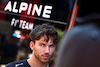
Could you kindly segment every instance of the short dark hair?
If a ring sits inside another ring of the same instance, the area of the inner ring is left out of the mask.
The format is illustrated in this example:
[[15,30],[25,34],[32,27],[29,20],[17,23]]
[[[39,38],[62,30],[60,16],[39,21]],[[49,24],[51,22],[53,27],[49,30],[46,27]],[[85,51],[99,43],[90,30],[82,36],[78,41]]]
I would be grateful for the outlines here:
[[45,40],[48,41],[50,36],[51,37],[53,38],[53,43],[57,43],[58,35],[57,31],[55,30],[54,26],[52,26],[48,24],[41,24],[43,25],[38,25],[31,31],[29,35],[31,40],[34,42],[36,41],[34,40],[39,40],[41,36],[42,36],[46,35],[47,39]]

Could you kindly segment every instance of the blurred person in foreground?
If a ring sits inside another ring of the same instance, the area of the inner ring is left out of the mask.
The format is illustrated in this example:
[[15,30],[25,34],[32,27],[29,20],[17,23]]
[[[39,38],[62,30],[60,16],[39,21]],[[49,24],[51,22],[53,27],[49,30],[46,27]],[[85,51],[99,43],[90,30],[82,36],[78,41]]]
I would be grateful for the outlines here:
[[30,46],[31,50],[33,50],[31,58],[23,60],[21,60],[17,62],[13,62],[6,65],[6,67],[50,67],[50,64],[48,63],[50,58],[51,58],[52,55],[56,47],[57,39],[58,34],[57,33],[53,26],[47,24],[43,24],[41,25],[36,26],[32,31],[31,31],[29,35],[30,35],[30,39],[33,41],[30,42]]
[[[65,34],[62,39],[59,45],[56,61],[55,63],[56,67],[100,67],[100,21],[98,22],[99,21],[95,22],[92,21],[78,25],[74,27],[73,28],[73,29]],[[99,17],[100,19],[100,16]]]
[[[84,5],[80,4],[80,7],[82,10],[78,12],[83,15],[80,15],[81,16],[76,18],[76,22],[77,24],[71,29],[73,30],[68,31],[64,36],[61,41],[59,45],[59,49],[57,55],[56,61],[55,63],[56,67],[100,67],[100,10],[96,9],[96,8],[100,6],[98,6],[99,4],[97,3],[100,3],[96,0],[87,0],[89,1],[85,0],[81,0],[82,2],[80,3],[84,3],[82,4]],[[83,14],[83,12],[84,13],[84,17]],[[83,6],[83,9],[82,8]]]

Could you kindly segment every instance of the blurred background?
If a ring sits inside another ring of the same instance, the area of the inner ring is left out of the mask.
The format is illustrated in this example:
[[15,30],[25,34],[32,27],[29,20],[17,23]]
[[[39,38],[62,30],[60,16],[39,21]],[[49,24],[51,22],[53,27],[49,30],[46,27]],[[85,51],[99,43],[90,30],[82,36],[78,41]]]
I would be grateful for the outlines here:
[[[62,36],[69,30],[71,30],[71,29],[74,25],[75,24],[75,20],[76,16],[80,17],[85,15],[86,14],[90,12],[88,10],[84,11],[83,11],[87,6],[89,6],[90,0],[89,2],[88,0],[88,5],[86,5],[85,4],[87,1],[85,0],[0,0],[0,66],[6,65],[8,63],[15,61],[26,59],[30,57],[31,56],[31,52],[32,52],[29,47],[30,40],[29,35],[29,34],[31,30],[29,29],[24,29],[21,27],[18,26],[20,25],[19,21],[22,20],[26,22],[28,23],[26,24],[33,24],[32,28],[35,28],[33,27],[39,24],[45,23],[49,23],[54,26],[55,26],[56,29],[58,33],[58,41],[57,45],[58,44]],[[15,13],[11,11],[5,11],[4,9],[7,5],[9,1],[11,1],[11,8],[14,8],[14,3],[17,2],[15,9],[19,10],[20,6],[21,3],[24,2],[28,4],[29,7],[30,2],[31,3],[33,7],[34,4],[37,4],[39,7],[39,5],[43,5],[43,7],[46,5],[52,6],[53,7],[51,11],[50,18],[46,18],[42,17],[43,9],[40,16],[36,15],[38,14],[36,12],[35,15],[30,15],[32,14],[27,15],[28,7],[27,9],[26,11],[22,11],[21,13]],[[53,63],[55,60],[56,53],[57,49],[56,50],[54,53],[54,55],[51,59],[50,64],[53,65]],[[12,19],[15,19],[17,24],[16,24],[11,25],[12,21]],[[58,45],[57,46],[58,48]]]
[[[55,26],[55,27],[57,31],[59,36],[58,35],[59,40],[60,40],[64,32],[65,28],[65,27],[67,24],[68,12],[69,14],[70,8],[72,6],[68,5],[71,3],[71,0],[5,0],[0,0],[0,67],[5,67],[5,65],[11,62],[25,59],[30,58],[32,50],[31,52],[31,48],[30,50],[29,46],[30,41],[29,34],[31,30],[29,29],[24,29],[19,27],[20,24],[18,22],[15,26],[13,25],[15,24],[11,25],[13,19],[17,20],[14,22],[17,22],[21,20],[25,21],[30,24],[33,24],[33,29],[34,27],[34,26],[40,24],[45,23],[49,23],[54,26]],[[26,11],[22,11],[21,13],[15,13],[12,11],[7,10],[7,11],[4,10],[7,5],[9,1],[11,2],[11,7],[8,7],[13,9],[14,7],[14,3],[17,2],[15,9],[18,9],[19,11],[20,5],[23,1],[24,2],[28,4],[29,7],[30,2],[31,3],[33,7],[34,4],[37,4],[39,7],[39,5],[43,5],[43,7],[46,5],[51,6],[53,7],[51,11],[50,18],[43,18],[42,15],[43,11],[42,11],[40,16],[39,16],[35,13],[36,14],[32,16],[31,14],[29,15],[27,15],[28,7],[27,9]],[[52,60],[50,62],[53,66],[54,59],[55,61],[54,56],[50,59]],[[55,51],[54,55],[55,55],[56,51]]]

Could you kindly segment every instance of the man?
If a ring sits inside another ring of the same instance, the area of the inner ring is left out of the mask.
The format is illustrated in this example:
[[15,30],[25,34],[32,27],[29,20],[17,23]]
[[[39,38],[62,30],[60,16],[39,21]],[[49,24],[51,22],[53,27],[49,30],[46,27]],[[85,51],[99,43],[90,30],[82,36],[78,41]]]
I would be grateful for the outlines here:
[[30,42],[30,46],[31,50],[33,50],[31,58],[24,60],[22,60],[17,62],[13,62],[6,65],[6,67],[50,67],[49,63],[48,63],[50,58],[52,55],[56,47],[56,45],[55,45],[57,41],[57,35],[58,35],[56,31],[53,26],[51,26],[47,24],[41,24],[43,25],[39,25],[32,30],[29,35],[30,35],[30,37],[32,41]]

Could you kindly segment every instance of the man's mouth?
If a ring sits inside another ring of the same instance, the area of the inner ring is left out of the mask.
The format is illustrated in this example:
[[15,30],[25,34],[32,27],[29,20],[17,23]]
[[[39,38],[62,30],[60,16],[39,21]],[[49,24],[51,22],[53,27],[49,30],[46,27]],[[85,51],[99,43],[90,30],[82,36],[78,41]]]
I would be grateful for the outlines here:
[[49,59],[50,56],[43,56],[44,59]]

